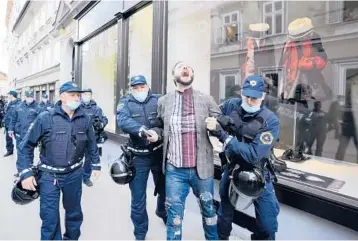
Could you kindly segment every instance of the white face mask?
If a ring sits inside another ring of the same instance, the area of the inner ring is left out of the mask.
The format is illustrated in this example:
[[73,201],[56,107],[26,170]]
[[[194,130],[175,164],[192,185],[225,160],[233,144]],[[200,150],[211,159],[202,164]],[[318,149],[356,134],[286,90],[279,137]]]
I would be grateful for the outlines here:
[[26,99],[26,103],[29,104],[31,104],[34,100],[35,99],[31,97],[27,97]]
[[43,103],[44,102],[47,102],[48,99],[46,98],[42,98]]
[[132,94],[135,99],[140,102],[144,102],[146,99],[148,95],[148,91],[133,91]]
[[91,96],[87,95],[83,95],[82,98],[83,102],[86,103],[90,103],[91,99]]
[[[254,105],[251,105],[251,106],[247,104],[247,97],[243,96],[242,97],[242,102],[241,106],[246,112],[250,113],[254,113],[258,112],[261,108],[261,105],[262,101],[259,101],[258,104]],[[264,97],[264,95],[262,98],[263,101]]]

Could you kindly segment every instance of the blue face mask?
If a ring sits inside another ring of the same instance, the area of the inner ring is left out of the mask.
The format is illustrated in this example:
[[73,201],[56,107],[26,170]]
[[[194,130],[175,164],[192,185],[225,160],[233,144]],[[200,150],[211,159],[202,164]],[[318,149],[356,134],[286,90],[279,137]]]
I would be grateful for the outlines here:
[[261,107],[261,103],[260,105],[253,106],[249,106],[246,102],[247,101],[243,100],[241,106],[246,112],[250,113],[254,113],[259,111]]
[[140,92],[133,92],[132,94],[135,99],[140,102],[144,102],[146,99],[148,95],[148,91],[142,91]]
[[66,105],[69,110],[73,111],[77,109],[81,104],[81,102],[79,101],[73,101],[71,102],[67,102]]

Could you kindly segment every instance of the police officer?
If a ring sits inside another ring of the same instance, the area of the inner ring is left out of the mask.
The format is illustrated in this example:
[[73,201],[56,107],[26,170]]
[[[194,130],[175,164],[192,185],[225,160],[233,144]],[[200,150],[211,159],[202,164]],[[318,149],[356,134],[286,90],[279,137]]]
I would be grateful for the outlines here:
[[[89,87],[88,89],[84,89],[82,95],[82,106],[86,114],[90,116],[92,120],[92,122],[97,118],[99,122],[95,127],[94,125],[94,130],[97,142],[97,145],[101,145],[99,143],[99,134],[98,128],[102,130],[104,129],[104,128],[108,123],[108,118],[103,115],[103,111],[102,110],[92,98],[92,91]],[[87,151],[85,154],[84,172],[83,179],[84,184],[85,184],[89,187],[93,186],[93,184],[90,178],[92,172],[91,165],[91,161]],[[98,146],[100,151],[102,147]],[[101,126],[96,126],[99,124]],[[101,156],[101,151],[99,153]]]
[[34,100],[34,91],[25,91],[25,100],[15,108],[12,114],[8,132],[10,137],[16,139],[16,147],[19,154],[19,145],[26,133],[30,125],[36,118],[40,112],[38,105]]
[[[132,163],[136,170],[136,175],[129,185],[131,192],[131,218],[134,225],[134,235],[137,240],[144,240],[148,230],[148,217],[146,209],[146,191],[148,176],[151,170],[154,182],[158,186],[164,186],[159,184],[165,180],[161,171],[162,165],[162,142],[158,140],[158,136],[154,130],[150,130],[153,128],[153,121],[157,116],[157,104],[159,96],[152,93],[147,85],[145,77],[141,75],[131,77],[130,87],[131,85],[131,94],[119,102],[117,108],[117,122],[122,131],[130,135],[130,146],[128,149],[133,152],[134,157]],[[165,199],[165,192],[164,188],[159,188],[158,193],[156,215],[161,218],[166,224]]]
[[54,106],[48,99],[48,95],[45,93],[43,93],[41,98],[41,102],[38,104],[41,110],[41,112],[42,112],[48,109],[49,108],[53,108]]
[[279,212],[279,205],[275,195],[273,186],[270,173],[265,166],[269,154],[279,135],[279,130],[280,122],[276,115],[265,106],[261,104],[265,97],[264,91],[265,91],[264,81],[261,76],[253,75],[246,78],[242,90],[242,100],[238,99],[230,99],[223,103],[221,109],[224,115],[231,117],[235,125],[235,131],[232,136],[227,133],[215,119],[208,120],[207,128],[223,143],[226,157],[230,160],[230,164],[225,165],[220,185],[220,193],[221,201],[218,213],[218,228],[219,238],[225,240],[229,238],[232,227],[233,214],[235,209],[229,199],[229,171],[233,165],[238,165],[249,170],[256,168],[264,172],[266,182],[266,186],[263,192],[254,202],[256,217],[258,224],[258,228],[252,235],[252,240],[274,240],[278,227],[277,217]]
[[[40,197],[40,216],[42,220],[41,235],[41,240],[59,240],[63,239],[78,240],[80,236],[80,228],[83,221],[83,216],[81,207],[82,185],[83,168],[82,167],[84,154],[87,148],[90,157],[92,161],[93,175],[98,177],[101,168],[99,161],[99,157],[96,142],[90,117],[86,115],[82,108],[78,108],[81,104],[80,97],[81,89],[74,83],[70,81],[63,84],[60,88],[60,101],[51,109],[40,114],[33,124],[30,125],[29,129],[20,145],[21,155],[18,155],[17,166],[21,182],[23,188],[29,190],[35,190],[39,187]],[[34,153],[34,147],[41,141],[40,158],[40,162],[38,166],[39,173],[38,178],[35,178],[32,168]],[[66,212],[65,217],[65,225],[66,231],[62,237],[59,212],[60,192],[62,191],[62,200],[63,206]]]
[[6,107],[4,119],[4,123],[6,135],[6,145],[7,153],[3,156],[5,157],[9,156],[13,154],[13,147],[14,149],[13,140],[9,134],[9,128],[12,115],[12,114],[15,109],[21,102],[21,100],[17,98],[17,92],[13,90],[11,90],[8,94],[8,103]]

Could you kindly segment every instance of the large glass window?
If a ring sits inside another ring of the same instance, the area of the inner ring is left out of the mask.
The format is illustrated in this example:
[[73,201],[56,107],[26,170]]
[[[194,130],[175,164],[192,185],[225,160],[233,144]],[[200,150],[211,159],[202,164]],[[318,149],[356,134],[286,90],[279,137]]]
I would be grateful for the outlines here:
[[246,77],[255,74],[263,76],[269,87],[266,104],[281,119],[280,139],[275,148],[276,155],[281,158],[284,151],[290,149],[294,150],[295,162],[287,160],[288,167],[297,173],[281,172],[281,176],[312,186],[358,198],[358,193],[354,191],[358,177],[357,173],[358,169],[358,82],[358,5],[351,1],[310,1],[303,4],[299,1],[187,1],[168,1],[168,47],[167,92],[174,90],[172,78],[172,67],[178,61],[184,61],[191,65],[195,72],[193,87],[212,96],[219,103],[233,97],[240,97],[240,89]]
[[108,118],[109,122],[105,130],[115,133],[116,123],[115,107],[116,99],[116,80],[117,38],[118,30],[117,25],[115,25],[89,40],[82,45],[82,88],[91,88],[93,92],[93,98],[102,109],[104,113]]
[[129,47],[128,52],[129,78],[134,75],[143,75],[146,79],[149,86],[151,86],[152,64],[152,40],[153,18],[153,8],[151,4],[132,15],[129,20]]
[[97,4],[83,17],[79,20],[79,39],[83,38],[97,29],[115,17],[115,14],[121,11],[123,7],[123,1],[119,1],[115,0],[117,1],[102,1]]

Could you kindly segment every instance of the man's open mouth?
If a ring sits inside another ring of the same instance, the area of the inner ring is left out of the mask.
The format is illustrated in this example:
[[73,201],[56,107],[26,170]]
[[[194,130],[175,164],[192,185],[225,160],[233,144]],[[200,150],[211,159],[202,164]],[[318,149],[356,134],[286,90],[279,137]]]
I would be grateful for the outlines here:
[[189,77],[189,71],[185,70],[183,71],[182,72],[182,77]]

